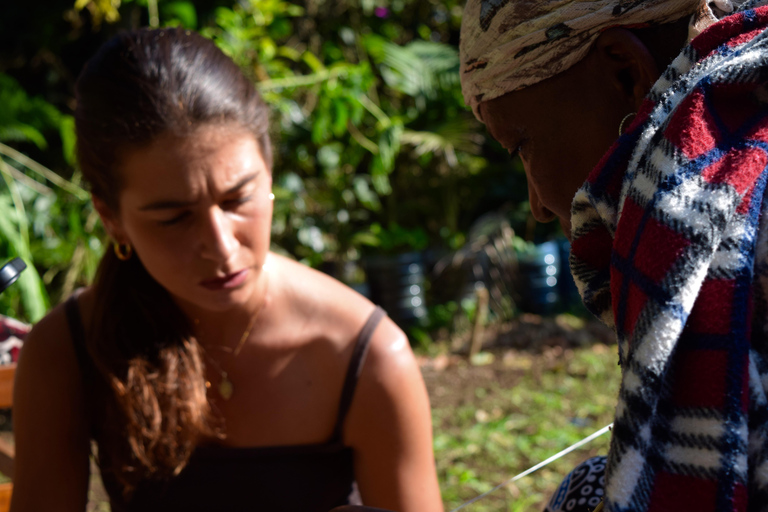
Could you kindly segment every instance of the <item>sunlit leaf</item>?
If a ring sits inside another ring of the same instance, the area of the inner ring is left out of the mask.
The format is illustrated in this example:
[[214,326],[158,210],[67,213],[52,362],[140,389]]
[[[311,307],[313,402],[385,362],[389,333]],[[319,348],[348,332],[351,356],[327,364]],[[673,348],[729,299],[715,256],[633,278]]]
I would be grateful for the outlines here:
[[74,120],[73,116],[66,115],[62,117],[59,131],[62,141],[62,151],[67,162],[71,165],[75,165],[75,148],[76,140]]
[[307,51],[302,54],[302,59],[310,68],[314,72],[318,72],[326,68],[322,63],[312,52]]
[[161,2],[160,7],[163,19],[167,21],[174,20],[178,20],[184,28],[196,29],[198,23],[197,16],[197,12],[194,5],[188,1],[174,1],[176,2],[162,3]]
[[367,178],[363,176],[356,176],[353,181],[353,187],[355,195],[360,202],[367,208],[373,211],[378,211],[381,207],[381,205],[378,197],[370,188]]

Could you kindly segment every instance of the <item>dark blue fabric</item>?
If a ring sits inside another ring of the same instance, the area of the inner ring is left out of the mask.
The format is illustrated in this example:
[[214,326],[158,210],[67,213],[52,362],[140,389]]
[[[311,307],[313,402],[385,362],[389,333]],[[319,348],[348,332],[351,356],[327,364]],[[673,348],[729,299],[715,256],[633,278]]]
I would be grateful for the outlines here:
[[599,456],[587,460],[575,468],[563,481],[545,509],[545,512],[592,512],[599,504],[604,494],[605,479],[604,477],[607,457]]

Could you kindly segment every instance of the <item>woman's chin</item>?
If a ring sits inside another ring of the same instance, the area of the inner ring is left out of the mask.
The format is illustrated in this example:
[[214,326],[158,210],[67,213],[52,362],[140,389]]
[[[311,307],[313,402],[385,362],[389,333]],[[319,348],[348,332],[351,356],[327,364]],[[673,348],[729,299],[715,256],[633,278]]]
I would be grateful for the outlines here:
[[171,294],[179,306],[189,314],[193,312],[226,312],[238,307],[246,306],[249,301],[250,295],[244,287],[232,289],[225,289],[212,291],[201,287],[202,289],[193,294]]

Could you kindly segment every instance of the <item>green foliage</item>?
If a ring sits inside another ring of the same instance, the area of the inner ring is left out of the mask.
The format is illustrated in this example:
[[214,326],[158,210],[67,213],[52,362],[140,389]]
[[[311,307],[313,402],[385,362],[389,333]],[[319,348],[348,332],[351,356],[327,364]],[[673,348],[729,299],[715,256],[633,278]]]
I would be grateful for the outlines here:
[[[33,322],[44,315],[51,303],[48,285],[55,283],[56,294],[69,294],[77,284],[82,284],[94,274],[101,243],[93,234],[96,218],[88,202],[88,194],[72,181],[67,180],[11,147],[0,142],[0,173],[4,181],[0,189],[0,264],[13,257],[20,257],[29,265],[17,282],[0,296],[0,313]],[[0,112],[0,140],[21,144],[27,143],[45,150],[49,145],[43,133],[58,132],[64,160],[72,163],[74,150],[74,129],[72,117],[61,114],[57,109],[42,99],[28,96],[11,77],[0,73],[0,99],[8,107]]]
[[[317,11],[309,21],[304,7],[279,0],[249,0],[229,8],[221,7],[216,10],[216,26],[203,30],[255,80],[266,101],[272,106],[280,132],[276,140],[275,192],[276,198],[274,241],[286,250],[314,266],[324,261],[357,260],[366,245],[389,251],[422,249],[443,242],[438,225],[425,227],[414,211],[423,209],[423,196],[408,197],[417,190],[413,185],[417,174],[425,182],[427,173],[437,177],[462,176],[472,172],[463,162],[480,150],[473,119],[462,106],[458,80],[458,53],[454,47],[429,41],[414,41],[401,46],[361,25],[359,11],[347,21],[326,18]],[[443,211],[452,216],[450,223],[456,231],[458,208],[439,209],[434,204],[427,208],[429,212]],[[453,179],[443,180],[449,197]],[[320,34],[307,28],[310,24],[323,30]],[[349,4],[346,9],[360,9]],[[432,200],[441,196],[433,192]]]
[[[24,204],[15,182],[3,175],[4,180],[8,188],[0,196],[0,233],[5,246],[5,252],[13,256],[19,256],[27,262],[33,261],[29,242],[28,225]],[[17,283],[19,294],[17,299],[20,303],[21,308],[13,308],[17,310],[24,310],[32,321],[43,317],[48,305],[40,277],[34,268],[30,268],[22,274]]]
[[120,17],[118,9],[120,6],[120,0],[75,0],[74,8],[79,11],[86,8],[90,11],[95,26],[99,26],[104,21],[110,23],[118,21]]
[[[40,48],[51,83],[37,78],[30,90],[44,91],[45,100],[26,94],[21,86],[2,71],[4,62],[0,58],[0,136],[3,170],[13,178],[4,207],[10,210],[13,197],[17,197],[6,227],[21,232],[35,225],[35,229],[17,239],[29,242],[27,250],[5,240],[2,255],[30,254],[48,292],[36,300],[37,311],[92,275],[96,255],[100,254],[99,228],[74,168],[74,123],[70,115],[73,79],[80,70],[57,57],[70,54],[62,45],[77,45],[83,59],[120,27],[179,25],[200,30],[230,55],[255,82],[273,111],[272,128],[276,156],[273,240],[280,249],[314,266],[360,260],[367,252],[392,252],[463,247],[469,224],[487,195],[512,190],[521,195],[519,180],[504,187],[490,186],[499,175],[522,175],[517,167],[512,174],[502,167],[489,167],[481,128],[463,104],[458,78],[457,39],[463,1],[449,0],[438,5],[417,0],[339,1],[281,0],[71,0],[73,9],[63,14],[69,25],[59,26],[62,17],[45,18],[47,25],[35,33],[47,38]],[[3,312],[18,307],[17,315],[28,318],[17,288],[0,299]],[[56,197],[45,209],[34,207]],[[13,187],[36,192],[11,193]]]
[[168,25],[175,25],[177,24],[190,29],[196,29],[198,25],[197,12],[192,2],[187,1],[171,1],[173,2],[163,3],[160,6],[163,19],[168,20]]
[[[522,371],[522,376],[514,385],[497,383],[491,378],[474,388],[474,396],[456,404],[436,404],[433,408],[434,446],[445,509],[449,510],[557,453],[611,422],[620,375],[615,364],[615,353],[602,344],[572,351],[555,351],[539,356],[521,352],[510,352],[505,358],[506,370],[493,370],[499,374],[513,370]],[[607,453],[610,435],[605,435],[585,447],[520,480],[501,489],[472,505],[473,512],[542,510],[546,501],[566,474],[587,457]]]
[[402,227],[396,223],[391,223],[388,229],[384,228],[378,223],[374,222],[366,232],[361,232],[356,234],[355,239],[360,245],[365,245],[376,248],[376,253],[393,253],[404,252],[410,250],[423,250],[427,248],[429,240],[426,232],[421,228],[407,229]]
[[40,98],[30,98],[13,78],[5,74],[0,73],[0,103],[3,107],[0,111],[0,141],[31,142],[41,149],[47,148],[47,143],[42,132],[48,129],[61,126],[62,116],[57,109]]
[[212,38],[222,50],[238,64],[249,75],[258,81],[272,75],[285,76],[290,72],[290,67],[286,65],[286,61],[296,61],[302,56],[286,47],[279,49],[275,40],[289,36],[292,32],[290,19],[302,15],[301,7],[279,0],[247,0],[231,8],[223,7],[216,9],[216,27],[204,29],[202,33]]

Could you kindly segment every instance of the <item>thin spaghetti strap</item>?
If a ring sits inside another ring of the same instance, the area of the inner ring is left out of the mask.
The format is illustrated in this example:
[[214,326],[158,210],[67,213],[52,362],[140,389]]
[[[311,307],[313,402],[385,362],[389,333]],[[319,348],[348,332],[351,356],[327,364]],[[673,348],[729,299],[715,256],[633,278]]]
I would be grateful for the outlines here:
[[333,436],[332,439],[340,442],[342,435],[343,424],[350,407],[361,371],[366,358],[372,335],[375,330],[386,313],[381,307],[377,306],[371,314],[360,332],[350,360],[342,390],[338,414]]
[[86,409],[90,431],[90,435],[94,436],[93,425],[93,407],[91,395],[91,387],[97,373],[95,365],[87,352],[85,332],[77,299],[80,294],[80,290],[76,290],[65,302],[65,312],[69,326],[69,330],[75,352],[83,386]]
[[65,304],[65,311],[73,344],[80,369],[84,376],[91,370],[91,361],[87,351],[86,345],[85,332],[81,317],[79,305],[77,301],[77,293],[69,297]]

